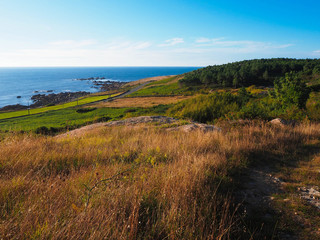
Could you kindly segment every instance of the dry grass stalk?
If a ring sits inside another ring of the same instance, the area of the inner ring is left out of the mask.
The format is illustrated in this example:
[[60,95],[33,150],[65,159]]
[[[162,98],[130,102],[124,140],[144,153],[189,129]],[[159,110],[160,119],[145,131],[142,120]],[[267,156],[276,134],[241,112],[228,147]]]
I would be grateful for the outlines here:
[[[228,189],[222,189],[231,181],[228,172],[241,167],[246,164],[249,155],[253,153],[268,153],[283,154],[294,149],[296,145],[309,141],[320,134],[319,125],[313,124],[298,126],[294,128],[285,127],[279,128],[263,123],[229,129],[223,133],[206,133],[196,132],[190,133],[170,132],[160,129],[119,127],[94,129],[81,137],[59,139],[50,137],[13,134],[0,141],[0,238],[7,239],[15,238],[66,239],[191,239],[231,239],[234,233],[240,230],[237,227],[239,223],[228,195]],[[138,167],[113,179],[106,184],[96,184],[138,164]],[[95,186],[90,201],[87,201],[87,191],[84,185]]]

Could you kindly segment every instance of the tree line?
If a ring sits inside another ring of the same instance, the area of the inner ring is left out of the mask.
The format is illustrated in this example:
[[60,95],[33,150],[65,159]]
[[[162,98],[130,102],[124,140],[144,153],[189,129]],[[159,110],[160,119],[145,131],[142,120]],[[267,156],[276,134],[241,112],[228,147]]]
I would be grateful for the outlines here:
[[237,62],[220,65],[216,65],[210,66],[193,71],[189,73],[185,74],[184,78],[180,80],[180,83],[187,85],[197,85],[202,84],[219,87],[233,87],[238,88],[238,87],[254,85],[265,86],[272,86],[276,80],[283,77],[288,73],[293,73],[298,77],[305,80],[309,80],[315,77],[320,77],[320,59],[300,59],[278,58],[273,58],[271,59],[260,59],[248,60]]

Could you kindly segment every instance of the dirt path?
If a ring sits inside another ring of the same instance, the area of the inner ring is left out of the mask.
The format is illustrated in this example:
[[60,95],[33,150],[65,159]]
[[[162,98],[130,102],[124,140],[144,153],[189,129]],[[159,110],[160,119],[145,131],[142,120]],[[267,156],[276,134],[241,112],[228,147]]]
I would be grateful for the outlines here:
[[126,92],[115,97],[107,99],[104,101],[113,100],[124,97],[141,89],[145,86],[151,82],[153,81],[151,80],[146,82],[145,82],[138,86],[134,88],[133,88]]
[[320,173],[319,167],[320,161],[320,148],[315,145],[313,151],[309,151],[307,156],[300,156],[296,165],[290,165],[289,162],[280,169],[268,164],[262,166],[249,168],[241,177],[241,183],[239,188],[234,193],[237,202],[241,204],[240,211],[246,224],[252,229],[256,229],[256,232],[251,234],[258,238],[266,233],[274,232],[273,238],[278,239],[290,240],[301,239],[320,239],[320,182],[317,174]]
[[[114,97],[110,97],[110,98],[93,102],[83,105],[81,106],[86,106],[94,104],[101,102],[107,102],[112,101],[117,99],[122,98],[135,92],[141,89],[148,84],[152,82],[157,81],[170,77],[174,76],[175,75],[172,75],[168,76],[162,76],[150,78],[143,79],[128,83],[128,84],[137,83],[143,83],[139,85],[138,86],[133,88],[128,91],[118,95]],[[129,84],[128,86],[130,86]]]
[[[247,169],[245,176],[243,175],[241,187],[235,193],[236,201],[241,204],[240,210],[242,213],[243,219],[248,227],[252,229],[256,229],[256,232],[249,233],[255,239],[259,239],[263,236],[270,235],[276,226],[275,219],[275,210],[272,205],[273,197],[274,194],[279,194],[283,192],[282,181],[273,175],[273,171],[268,167]],[[299,238],[291,234],[281,233],[277,233],[280,239],[289,240],[294,240]]]

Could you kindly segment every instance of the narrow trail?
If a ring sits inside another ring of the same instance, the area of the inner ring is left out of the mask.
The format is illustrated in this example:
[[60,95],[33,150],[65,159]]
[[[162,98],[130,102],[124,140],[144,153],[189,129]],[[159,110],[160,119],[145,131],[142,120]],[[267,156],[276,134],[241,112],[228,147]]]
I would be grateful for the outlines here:
[[82,106],[89,106],[93,104],[95,104],[101,102],[108,102],[118,99],[122,98],[135,92],[141,89],[148,84],[156,80],[151,80],[146,82],[145,82],[141,84],[136,87],[129,90],[114,97],[110,97],[110,98],[97,101],[81,105]]
[[[290,168],[292,172],[297,171],[301,168],[300,164],[303,163],[314,161],[314,159],[320,157],[320,147],[317,146],[313,151],[310,151],[308,156],[302,156],[298,159],[296,166],[284,165],[282,171],[267,163],[265,166],[254,167],[247,169],[241,180],[242,181],[241,186],[235,193],[236,201],[241,204],[241,211],[243,216],[248,218],[251,223],[256,224],[259,222],[270,226],[276,224],[271,231],[275,229],[278,223],[277,216],[284,214],[278,206],[275,202],[282,202],[287,206],[288,214],[292,214],[291,220],[305,227],[310,223],[309,217],[302,212],[295,210],[290,210],[288,206],[296,201],[298,201],[301,206],[310,206],[315,213],[320,211],[320,185],[309,185],[304,182],[297,182],[290,178],[282,178],[285,170],[286,169]],[[295,235],[296,233],[284,231],[286,232],[277,232],[277,239],[289,240],[301,239],[300,236]],[[311,225],[314,229],[312,233],[319,237],[320,235],[320,224],[317,229],[315,225]],[[262,225],[260,230],[257,229],[258,233],[262,229]],[[292,189],[291,191],[287,189]]]
[[128,91],[121,94],[117,96],[113,97],[103,100],[100,101],[106,102],[117,99],[122,98],[135,92],[141,89],[145,86],[151,82],[154,82],[151,80],[149,81],[144,83],[136,87],[131,89]]

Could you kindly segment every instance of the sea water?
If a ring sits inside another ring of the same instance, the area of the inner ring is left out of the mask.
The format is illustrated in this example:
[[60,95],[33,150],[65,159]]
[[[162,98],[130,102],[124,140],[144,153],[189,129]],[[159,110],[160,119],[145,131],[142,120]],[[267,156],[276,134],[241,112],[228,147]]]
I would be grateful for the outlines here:
[[[95,87],[92,81],[81,81],[76,79],[96,77],[106,78],[105,80],[129,82],[144,78],[158,76],[181,74],[198,69],[195,67],[46,67],[37,68],[0,68],[0,108],[7,105],[20,104],[25,105],[32,104],[30,99],[33,94],[47,94],[52,93],[84,91],[93,92],[99,91],[98,87]],[[22,98],[17,98],[19,96]]]

